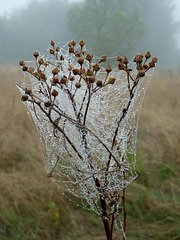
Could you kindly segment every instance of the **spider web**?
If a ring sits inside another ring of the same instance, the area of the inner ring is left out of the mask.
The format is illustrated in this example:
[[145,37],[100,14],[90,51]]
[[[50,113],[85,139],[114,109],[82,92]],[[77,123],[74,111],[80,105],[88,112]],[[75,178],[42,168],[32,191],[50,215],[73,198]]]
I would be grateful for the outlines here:
[[[92,88],[97,89],[93,95],[89,95],[86,81],[81,81],[81,87],[77,89],[75,83],[79,82],[79,75],[74,75],[68,69],[69,65],[79,69],[77,58],[68,52],[68,44],[64,44],[58,53],[58,59],[63,55],[64,60],[60,61],[61,65],[59,65],[60,71],[57,76],[60,80],[64,75],[69,76],[74,76],[74,81],[68,81],[67,85],[62,89],[56,85],[52,85],[52,80],[53,76],[52,71],[60,62],[53,55],[48,53],[51,46],[41,56],[45,62],[51,63],[44,67],[44,65],[39,66],[39,69],[46,74],[46,82],[37,80],[37,78],[29,73],[25,73],[30,81],[25,81],[19,89],[23,94],[25,88],[31,88],[34,96],[40,99],[41,103],[49,101],[48,86],[52,86],[52,90],[58,90],[58,95],[54,100],[55,108],[50,110],[52,122],[39,106],[30,101],[24,102],[28,108],[37,127],[42,141],[46,148],[45,164],[48,175],[61,191],[74,201],[76,199],[77,204],[89,209],[90,208],[101,216],[101,210],[99,202],[101,198],[105,200],[108,206],[108,214],[112,214],[114,210],[113,200],[119,199],[116,205],[117,213],[120,216],[117,227],[122,230],[122,199],[121,201],[122,190],[135,180],[140,175],[136,170],[136,147],[138,123],[140,112],[146,89],[151,74],[147,73],[145,77],[140,79],[135,89],[133,98],[130,100],[129,90],[127,84],[127,73],[114,67],[107,77],[112,77],[116,79],[114,84],[108,84],[104,87],[98,89],[93,82]],[[107,72],[102,65],[96,75],[97,80],[105,80]],[[132,69],[131,74],[132,78],[137,75],[136,64],[129,62],[128,67]],[[93,57],[91,64],[92,66],[102,58]],[[85,59],[83,67],[86,71],[89,67],[89,62]],[[35,62],[27,62],[28,66],[36,67]],[[123,113],[127,107],[129,103],[128,111],[122,119]],[[113,140],[116,130],[117,134],[113,144]],[[46,94],[41,93],[40,89],[42,89]],[[66,94],[68,89],[70,94]],[[57,125],[52,125],[53,121]],[[111,61],[116,58],[110,58]],[[80,201],[72,196],[77,197]],[[79,46],[76,50],[80,50]]]

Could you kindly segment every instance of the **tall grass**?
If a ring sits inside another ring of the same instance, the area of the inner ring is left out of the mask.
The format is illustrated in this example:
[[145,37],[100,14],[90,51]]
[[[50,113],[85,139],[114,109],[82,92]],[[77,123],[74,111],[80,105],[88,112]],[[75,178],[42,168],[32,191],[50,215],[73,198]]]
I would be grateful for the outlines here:
[[[92,238],[100,240],[103,239],[104,231],[97,216],[90,212],[80,209],[67,200],[56,187],[47,177],[44,167],[42,149],[34,126],[30,118],[26,113],[26,108],[20,102],[20,95],[15,86],[16,81],[20,82],[23,77],[18,68],[2,66],[0,70],[0,181],[0,239],[5,240],[22,240],[26,239],[33,240],[45,239],[57,240],[80,239],[87,240]],[[149,86],[143,107],[139,125],[137,163],[137,167],[141,174],[140,179],[133,183],[127,190],[127,224],[128,232],[127,239],[135,240],[140,239],[170,240],[180,239],[180,230],[179,226],[180,220],[180,178],[179,174],[180,168],[179,164],[180,154],[180,150],[179,146],[180,140],[180,124],[179,120],[180,116],[180,104],[179,99],[180,85],[179,76],[170,72],[159,72],[153,76],[152,81]],[[119,239],[116,233],[115,239]]]

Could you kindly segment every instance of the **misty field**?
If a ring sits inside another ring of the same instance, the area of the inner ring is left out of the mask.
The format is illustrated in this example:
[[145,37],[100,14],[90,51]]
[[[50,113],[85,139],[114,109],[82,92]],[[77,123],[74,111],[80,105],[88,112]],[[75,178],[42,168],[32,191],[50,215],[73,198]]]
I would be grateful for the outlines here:
[[[67,200],[50,180],[47,176],[44,166],[43,157],[43,149],[33,123],[30,117],[27,113],[26,108],[21,102],[21,97],[15,85],[16,81],[22,82],[23,76],[19,68],[6,66],[0,66],[0,73],[0,191],[0,239],[5,240],[73,240],[81,239],[86,240],[92,239],[99,240],[104,240],[104,230],[101,222],[96,214],[82,209]],[[127,239],[132,240],[176,240],[180,239],[180,173],[180,100],[179,96],[180,90],[180,74],[172,71],[159,71],[154,74],[146,94],[139,123],[137,154],[137,167],[141,175],[139,179],[131,184],[127,189]],[[119,239],[117,231],[114,235],[114,239]]]

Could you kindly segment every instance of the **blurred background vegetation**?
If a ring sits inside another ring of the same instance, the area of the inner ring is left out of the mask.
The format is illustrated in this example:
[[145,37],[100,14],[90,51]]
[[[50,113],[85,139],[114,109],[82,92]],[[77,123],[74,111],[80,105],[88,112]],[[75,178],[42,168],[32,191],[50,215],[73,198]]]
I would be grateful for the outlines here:
[[[180,49],[178,48],[176,36],[180,30],[179,23],[173,20],[173,12],[174,8],[171,1],[160,0],[156,1],[132,0],[86,0],[74,3],[63,0],[47,0],[41,1],[31,0],[26,8],[22,8],[14,12],[9,16],[0,17],[0,151],[0,239],[5,240],[71,240],[84,239],[104,240],[104,230],[100,220],[94,213],[83,210],[67,200],[50,180],[46,176],[43,159],[43,149],[40,143],[37,133],[33,124],[20,100],[20,95],[16,89],[15,82],[23,82],[23,75],[18,67],[19,59],[31,60],[34,50],[45,51],[51,39],[60,42],[65,43],[71,39],[78,41],[83,39],[87,44],[90,51],[97,55],[105,54],[109,56],[126,55],[130,58],[139,51],[144,53],[148,50],[155,56],[159,58],[159,70],[155,73],[149,86],[143,107],[139,125],[137,153],[137,168],[142,176],[127,189],[127,239],[136,240],[180,240],[180,234],[180,166],[179,162],[180,156],[180,103],[179,99],[180,85]],[[114,240],[119,239],[118,232],[114,232]]]

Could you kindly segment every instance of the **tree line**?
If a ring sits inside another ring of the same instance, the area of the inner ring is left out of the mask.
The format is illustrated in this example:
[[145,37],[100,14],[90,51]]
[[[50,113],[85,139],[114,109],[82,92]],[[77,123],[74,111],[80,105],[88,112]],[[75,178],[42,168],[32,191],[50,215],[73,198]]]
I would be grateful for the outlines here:
[[31,0],[27,7],[22,8],[15,11],[8,17],[4,16],[0,16],[0,63],[14,63],[22,59],[31,60],[34,50],[46,50],[51,39],[60,42],[66,42],[72,39],[76,41],[84,40],[87,44],[90,50],[97,55],[101,55],[105,54],[109,56],[124,55],[132,56],[136,53],[140,51],[144,52],[148,50],[153,54],[159,57],[161,66],[172,66],[177,63],[180,50],[177,47],[175,37],[179,28],[179,23],[173,22],[173,6],[171,1],[157,0],[148,1],[140,0],[135,1],[131,0],[86,0],[79,2],[72,3],[65,0],[44,0],[42,3],[37,0]]

